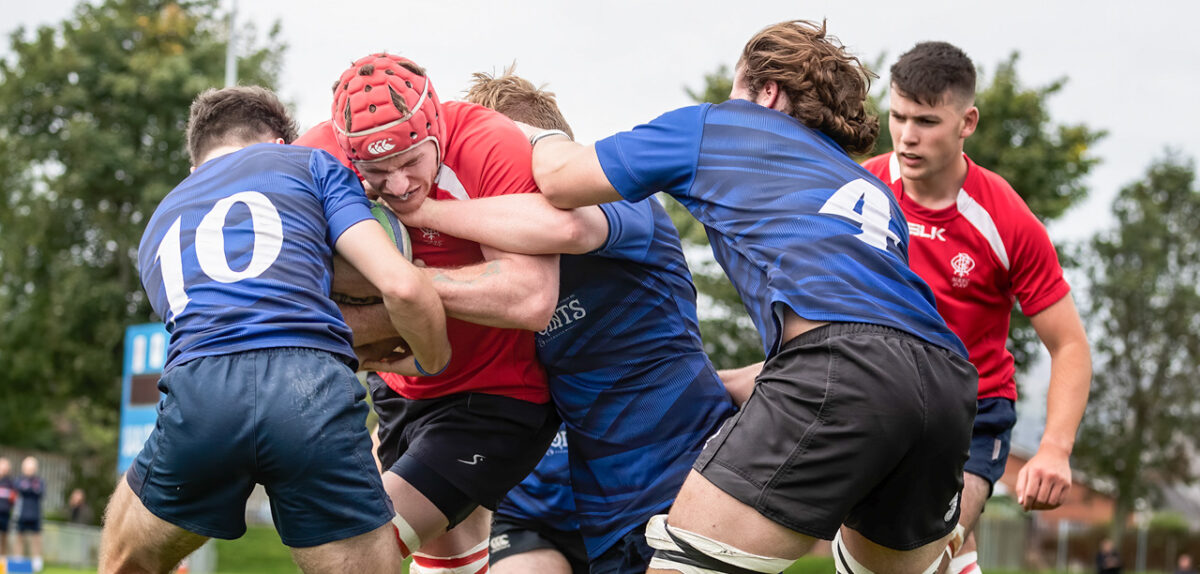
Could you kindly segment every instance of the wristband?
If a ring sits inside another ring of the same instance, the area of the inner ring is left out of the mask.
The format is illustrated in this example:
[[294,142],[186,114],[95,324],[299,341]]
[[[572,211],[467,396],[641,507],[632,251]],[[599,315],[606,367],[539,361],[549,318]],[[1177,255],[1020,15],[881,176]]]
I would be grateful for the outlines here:
[[443,367],[443,368],[433,373],[426,372],[421,366],[414,355],[414,364],[416,369],[421,375],[426,376],[436,376],[441,374],[446,371],[450,363],[449,359]]
[[541,132],[530,137],[529,140],[532,147],[539,141],[544,138],[556,135],[560,135],[568,137],[570,140],[570,136],[563,130],[554,129]]

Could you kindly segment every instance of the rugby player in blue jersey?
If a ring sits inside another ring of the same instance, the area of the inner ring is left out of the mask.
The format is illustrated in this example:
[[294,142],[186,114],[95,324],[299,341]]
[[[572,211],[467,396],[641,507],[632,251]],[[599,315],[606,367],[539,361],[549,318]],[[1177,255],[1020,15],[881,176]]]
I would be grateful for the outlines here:
[[[536,335],[538,356],[549,376],[550,392],[566,426],[568,465],[562,465],[562,448],[552,446],[541,466],[511,493],[492,523],[495,572],[569,572],[584,567],[579,561],[546,556],[552,563],[528,562],[538,555],[508,557],[518,552],[554,546],[564,558],[574,558],[572,536],[577,520],[592,573],[643,573],[652,554],[642,533],[649,518],[668,509],[707,437],[735,410],[701,346],[696,308],[696,295],[674,225],[658,202],[620,202],[571,210],[556,209],[537,193],[459,201],[424,201],[418,210],[398,215],[411,227],[431,228],[507,251],[530,254],[561,253],[558,308],[548,327]],[[509,73],[496,79],[479,73],[466,98],[518,120],[569,131],[552,95]],[[575,514],[561,505],[573,499]]]
[[837,572],[923,573],[940,568],[958,519],[962,469],[970,442],[977,377],[963,346],[936,311],[931,291],[907,266],[907,225],[892,193],[849,156],[870,151],[878,131],[878,120],[867,112],[868,72],[816,23],[784,22],[764,29],[747,43],[739,60],[730,102],[683,108],[585,147],[564,136],[531,128],[535,179],[550,202],[562,209],[621,200],[640,201],[661,190],[675,196],[706,227],[715,256],[739,292],[761,336],[767,360],[743,409],[707,444],[668,515],[652,518],[646,535],[656,551],[650,572],[779,572],[810,549],[817,539],[833,539]]
[[404,558],[391,519],[396,515],[372,459],[364,389],[355,376],[351,332],[329,296],[335,250],[381,290],[391,321],[414,355],[396,365],[401,371],[439,371],[450,359],[443,307],[430,281],[401,255],[372,215],[358,178],[325,151],[285,145],[296,137],[294,122],[273,93],[260,87],[236,87],[203,92],[191,105],[187,146],[195,171],[163,199],[148,223],[139,248],[139,271],[153,309],[165,320],[172,337],[159,389],[163,392],[156,427],[115,492],[108,507],[101,545],[99,572],[167,572],[210,537],[233,539],[245,533],[245,502],[256,482],[265,485],[278,534],[304,572],[399,572]]

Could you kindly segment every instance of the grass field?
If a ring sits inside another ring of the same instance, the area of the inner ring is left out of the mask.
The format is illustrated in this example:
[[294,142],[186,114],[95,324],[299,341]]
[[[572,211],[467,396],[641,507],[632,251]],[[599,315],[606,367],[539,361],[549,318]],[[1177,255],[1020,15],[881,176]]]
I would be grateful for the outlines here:
[[[217,541],[218,564],[216,574],[299,574],[299,570],[292,561],[288,550],[279,540],[278,536],[272,527],[250,527],[242,538],[234,541]],[[835,570],[832,558],[824,557],[805,557],[786,570],[785,574],[830,574]],[[94,570],[79,570],[49,566],[44,570],[44,574],[80,574]],[[1023,574],[1019,572],[1003,572],[995,571],[988,574]]]
[[[232,541],[217,541],[216,547],[218,559],[216,574],[299,574],[299,570],[292,561],[288,550],[279,540],[278,536],[272,527],[250,527],[242,538]],[[814,557],[802,559],[786,571],[787,574],[828,574],[833,571],[833,563],[831,558]],[[46,574],[81,574],[95,570],[80,570],[51,566],[42,571]]]

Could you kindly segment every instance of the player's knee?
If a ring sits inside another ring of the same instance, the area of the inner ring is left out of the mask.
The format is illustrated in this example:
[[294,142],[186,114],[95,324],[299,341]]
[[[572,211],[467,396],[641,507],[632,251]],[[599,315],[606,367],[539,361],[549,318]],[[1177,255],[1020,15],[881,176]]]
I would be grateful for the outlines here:
[[649,521],[646,532],[647,541],[655,552],[650,564],[651,568],[686,571],[701,574],[728,572],[733,568],[740,572],[777,573],[791,565],[792,559],[766,557],[746,552],[729,545],[695,533],[667,525],[667,515],[656,515]]
[[418,552],[413,554],[413,560],[409,568],[409,574],[480,574],[487,571],[489,556],[489,543],[486,539],[466,552],[453,556],[435,556]]
[[[861,563],[858,558],[854,556],[844,542],[840,529],[832,543],[836,574],[875,574],[872,570]],[[944,562],[948,562],[951,552],[948,547],[944,552],[938,554],[934,561],[922,570],[920,574],[936,574]]]

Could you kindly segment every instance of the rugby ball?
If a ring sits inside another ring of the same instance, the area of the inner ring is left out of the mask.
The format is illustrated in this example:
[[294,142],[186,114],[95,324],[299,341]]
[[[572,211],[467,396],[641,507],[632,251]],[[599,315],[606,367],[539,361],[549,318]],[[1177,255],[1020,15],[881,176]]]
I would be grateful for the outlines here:
[[402,255],[410,261],[412,261],[412,249],[411,240],[406,228],[389,208],[382,204],[377,202],[372,202],[371,211],[376,220],[381,224],[387,234],[391,238]]

